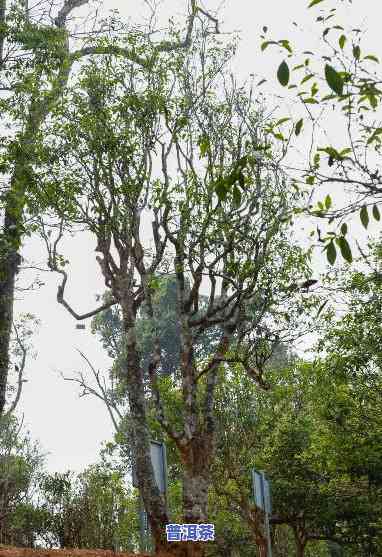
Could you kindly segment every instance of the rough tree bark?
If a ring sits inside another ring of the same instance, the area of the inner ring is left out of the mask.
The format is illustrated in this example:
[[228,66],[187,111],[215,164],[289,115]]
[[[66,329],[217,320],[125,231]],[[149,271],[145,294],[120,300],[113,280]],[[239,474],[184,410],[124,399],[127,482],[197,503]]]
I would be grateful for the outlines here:
[[167,546],[164,534],[164,526],[169,522],[164,501],[156,485],[152,468],[150,454],[150,445],[151,437],[147,423],[146,404],[144,388],[143,371],[138,350],[135,329],[136,312],[133,306],[133,300],[124,292],[122,296],[121,303],[125,341],[125,352],[124,356],[125,364],[122,368],[122,373],[125,375],[132,421],[133,433],[133,442],[139,490],[144,501],[146,510],[150,519],[150,524],[157,549],[163,549]]
[[[4,44],[5,38],[5,33],[4,31],[0,31],[0,70],[2,69],[3,63]],[[5,22],[6,6],[6,0],[0,0],[0,25],[3,26]]]
[[295,539],[296,547],[296,557],[304,557],[307,544],[308,540],[304,527],[302,527],[298,525],[293,525],[293,530]]

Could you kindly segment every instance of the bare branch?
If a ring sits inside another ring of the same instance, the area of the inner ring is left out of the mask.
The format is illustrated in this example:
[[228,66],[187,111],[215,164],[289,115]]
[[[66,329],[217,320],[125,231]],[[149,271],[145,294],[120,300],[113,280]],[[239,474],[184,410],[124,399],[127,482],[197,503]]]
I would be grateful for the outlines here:
[[[101,54],[113,54],[117,56],[122,56],[143,67],[149,67],[154,61],[157,55],[164,52],[171,52],[175,50],[189,49],[192,43],[192,34],[194,29],[196,16],[199,12],[215,23],[215,33],[219,34],[218,20],[210,14],[196,5],[196,0],[191,0],[190,10],[191,12],[189,16],[186,34],[184,40],[176,42],[166,41],[162,41],[157,44],[153,45],[153,55],[150,59],[141,57],[137,55],[131,50],[113,45],[107,46],[92,46],[84,47],[73,52],[70,56],[72,61],[74,61],[88,55]],[[73,8],[88,2],[89,0],[68,0],[67,2],[70,6],[68,14]],[[67,16],[66,12],[68,8],[64,7],[61,11]]]
[[64,306],[71,315],[77,320],[83,320],[91,317],[109,308],[118,303],[118,301],[114,298],[95,309],[85,314],[79,314],[74,310],[71,307],[64,298],[64,293],[68,278],[66,271],[63,268],[59,267],[57,250],[59,243],[63,237],[63,221],[61,221],[58,234],[52,245],[47,233],[46,233],[44,224],[41,220],[41,227],[40,234],[44,240],[48,251],[48,266],[50,270],[56,272],[62,276],[61,284],[58,286],[57,295],[57,301]]
[[92,394],[104,402],[106,406],[116,432],[119,433],[119,426],[113,412],[115,412],[118,416],[119,420],[122,420],[122,415],[116,404],[111,401],[104,384],[103,386],[100,379],[100,372],[96,370],[87,357],[77,348],[78,352],[88,365],[97,383],[99,390],[95,389],[88,384],[86,382],[81,372],[78,377],[65,377],[61,372],[61,375],[65,381],[70,381],[78,383],[83,389],[83,393],[79,396],[85,396],[88,394]]
[[64,28],[68,17],[73,10],[86,4],[88,4],[89,0],[65,0],[65,1],[54,22],[56,26],[60,28]]
[[19,335],[18,330],[14,323],[14,329],[16,337],[17,343],[22,353],[21,361],[19,366],[15,366],[16,370],[18,373],[18,379],[17,392],[14,400],[12,404],[8,410],[4,415],[7,416],[14,412],[17,406],[21,396],[23,384],[26,380],[23,380],[23,375],[25,367],[27,352],[27,350]]

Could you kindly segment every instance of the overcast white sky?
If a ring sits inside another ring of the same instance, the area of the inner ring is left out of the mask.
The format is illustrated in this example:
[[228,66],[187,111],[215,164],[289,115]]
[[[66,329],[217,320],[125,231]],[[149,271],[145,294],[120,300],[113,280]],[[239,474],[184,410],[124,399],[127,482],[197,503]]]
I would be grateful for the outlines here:
[[[25,385],[19,411],[25,413],[25,422],[34,437],[40,440],[44,450],[50,453],[47,462],[49,471],[83,470],[85,466],[96,461],[102,441],[110,439],[113,432],[109,417],[102,403],[90,397],[78,398],[78,390],[74,384],[65,382],[58,376],[58,369],[68,374],[79,369],[85,371],[85,367],[75,348],[81,349],[98,368],[105,369],[110,363],[99,342],[90,333],[88,320],[85,331],[75,329],[75,321],[56,301],[57,278],[45,272],[39,276],[47,284],[35,293],[28,292],[17,295],[16,312],[33,312],[41,321],[41,327],[34,337],[34,345],[38,353],[37,359],[28,363],[26,376],[29,380]],[[275,95],[286,93],[273,79],[281,56],[277,50],[262,55],[259,48],[259,35],[263,25],[268,25],[276,38],[293,38],[293,21],[299,21],[311,43],[302,46],[311,50],[319,46],[319,38],[314,39],[313,10],[306,10],[307,0],[269,0],[265,1],[245,0],[226,0],[221,9],[222,31],[241,31],[241,45],[233,66],[234,72],[242,79],[252,73],[269,78],[271,85],[267,90]],[[104,288],[99,269],[94,257],[94,243],[84,238],[68,244],[71,274],[66,296],[73,307],[81,314],[95,307],[95,294],[103,292]],[[353,6],[345,5],[343,21],[354,27],[364,26],[367,30],[367,43],[371,53],[380,54],[380,24],[382,9],[376,0],[354,0]],[[132,21],[139,21],[143,13],[142,2],[138,0],[114,1],[105,2],[108,8],[118,8],[123,16],[130,17]],[[42,246],[35,238],[25,243],[23,254],[28,260],[37,263],[46,261]],[[182,14],[186,8],[186,0],[163,0],[161,8],[162,22],[172,15]],[[205,0],[204,5],[207,9],[217,7],[220,3],[213,0]],[[332,0],[327,0],[321,5],[330,4]]]

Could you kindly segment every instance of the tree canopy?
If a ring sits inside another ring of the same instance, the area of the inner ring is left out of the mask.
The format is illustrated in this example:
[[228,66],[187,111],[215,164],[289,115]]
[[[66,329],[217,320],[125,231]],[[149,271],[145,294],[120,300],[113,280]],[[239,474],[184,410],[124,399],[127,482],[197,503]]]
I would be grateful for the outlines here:
[[[381,554],[381,257],[381,238],[376,237],[360,248],[357,259],[350,241],[351,216],[357,213],[364,229],[379,218],[381,128],[377,118],[381,99],[376,56],[363,50],[361,30],[340,24],[335,1],[313,0],[306,7],[316,20],[323,51],[297,50],[289,39],[275,40],[264,26],[260,46],[264,60],[271,45],[283,51],[274,81],[292,96],[293,108],[300,104],[307,116],[274,117],[270,99],[260,95],[261,83],[239,83],[234,72],[237,38],[220,32],[220,16],[189,0],[182,25],[172,19],[164,30],[156,27],[157,6],[145,1],[151,17],[143,26],[125,23],[116,12],[101,21],[96,8],[91,30],[85,17],[79,32],[71,19],[80,7],[91,9],[87,0],[62,0],[57,7],[45,0],[32,7],[22,2],[0,2],[0,110],[4,123],[0,152],[1,193],[0,272],[0,541],[19,545],[135,551],[140,542],[137,506],[145,506],[156,554],[167,557],[269,557],[269,545],[274,556],[367,557]],[[80,473],[45,471],[41,451],[22,430],[22,420],[17,417],[38,318],[26,313],[18,323],[13,315],[18,273],[23,273],[24,241],[28,235],[40,240],[46,252],[47,267],[58,278],[57,304],[76,321],[92,320],[91,328],[110,358],[110,366],[102,371],[90,355],[79,349],[86,370],[65,379],[78,383],[82,393],[103,400],[114,428],[114,438],[106,442],[97,461]],[[71,297],[78,284],[70,262],[84,235],[94,243],[86,256],[93,255],[106,290],[97,295],[97,308],[74,307]],[[167,541],[165,525],[173,523],[215,524],[215,542]],[[157,484],[151,458],[151,440],[166,443],[168,460],[168,494],[163,494]],[[317,276],[314,246],[298,234],[296,223],[303,217],[317,228],[317,238],[331,266]],[[265,473],[271,484],[272,506],[269,516],[255,504],[251,473],[254,468]],[[330,109],[343,127],[342,144],[328,144],[318,127]],[[288,166],[288,152],[302,140],[306,163],[298,168]],[[337,207],[328,186],[347,188],[350,200]],[[137,488],[131,485],[130,474],[134,463]],[[305,353],[298,342],[311,343]]]

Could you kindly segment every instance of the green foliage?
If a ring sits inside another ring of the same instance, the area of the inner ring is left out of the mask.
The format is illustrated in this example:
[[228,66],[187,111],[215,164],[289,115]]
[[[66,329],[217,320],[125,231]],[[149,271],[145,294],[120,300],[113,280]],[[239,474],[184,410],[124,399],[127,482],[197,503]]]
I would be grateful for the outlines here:
[[334,265],[335,261],[336,261],[337,253],[335,245],[333,240],[331,240],[327,245],[325,249],[326,249],[327,254],[327,258],[330,264],[333,265]]
[[300,134],[303,127],[303,122],[304,122],[302,118],[296,123],[295,130],[295,135],[298,136]]
[[365,229],[367,229],[369,224],[369,219],[368,210],[366,206],[365,205],[361,208],[360,213],[360,218],[361,222]]
[[336,94],[341,96],[343,93],[344,81],[340,74],[331,66],[327,63],[325,66],[325,77],[327,82],[329,86]]
[[277,76],[279,81],[282,86],[284,86],[288,85],[290,76],[290,73],[288,65],[284,60],[280,65],[277,72]]
[[349,263],[352,263],[353,258],[352,257],[352,253],[349,245],[345,237],[341,235],[338,239],[338,245],[339,245],[342,257]]
[[354,554],[366,555],[368,551],[379,556],[382,531],[380,524],[382,494],[379,470],[381,466],[380,436],[382,432],[380,392],[381,384],[380,315],[381,264],[380,243],[369,244],[371,253],[368,259],[371,269],[367,272],[356,270],[352,273],[338,277],[348,304],[348,310],[343,317],[332,323],[317,349],[327,352],[321,374],[318,378],[322,395],[317,409],[321,425],[317,431],[313,449],[316,454],[321,453],[321,467],[338,474],[338,491],[345,489],[348,481],[352,487],[354,497],[344,506],[350,522],[343,525],[343,537],[349,537],[356,548]]
[[322,2],[324,0],[312,0],[308,6],[308,8],[310,8]]
[[[351,379],[351,373],[345,379],[338,367],[338,358],[331,353],[326,360],[309,363],[299,362],[273,374],[272,391],[264,393],[255,388],[239,373],[233,372],[219,391],[218,419],[219,425],[218,459],[214,468],[215,490],[227,492],[227,500],[220,499],[220,505],[229,505],[230,499],[236,502],[238,495],[250,496],[250,468],[264,469],[271,480],[274,516],[292,526],[299,527],[310,542],[308,546],[312,555],[327,554],[324,546],[316,546],[315,536],[334,538],[350,545],[348,555],[357,554],[364,555],[369,543],[376,548],[380,534],[374,525],[379,522],[381,507],[377,470],[379,466],[380,403],[375,407],[377,395],[367,394],[367,388]],[[362,426],[366,417],[373,425],[365,443],[358,444],[363,437]],[[374,487],[370,490],[364,476],[367,470]],[[360,416],[360,400],[364,401],[363,412]],[[282,546],[285,536],[277,541]],[[365,397],[371,397],[367,405]]]
[[[309,4],[309,8],[319,5],[323,8],[315,21],[321,48],[309,49],[307,44],[303,52],[299,53],[291,46],[290,58],[295,63],[291,72],[302,75],[296,88],[296,100],[300,100],[304,105],[312,105],[309,109],[312,135],[313,155],[306,153],[312,161],[307,167],[296,170],[295,181],[304,192],[304,183],[317,186],[339,183],[353,193],[352,201],[342,207],[332,208],[332,214],[328,214],[328,207],[313,211],[307,209],[305,213],[335,224],[344,215],[359,212],[362,224],[366,230],[370,222],[367,207],[381,188],[380,174],[374,159],[379,157],[381,145],[381,129],[375,117],[375,113],[380,106],[382,95],[378,70],[370,69],[370,64],[379,64],[379,58],[373,54],[363,55],[362,42],[362,31],[355,27],[345,30],[344,25],[338,17],[336,0],[321,6],[321,2],[314,1]],[[326,107],[335,109],[337,120],[348,140],[345,149],[338,150],[332,145],[323,148],[318,143],[317,129],[324,124],[321,120],[324,116]],[[331,264],[335,261],[335,243],[339,246],[342,257],[349,263],[351,246],[343,241],[340,234],[336,233],[333,237],[328,236],[324,241],[328,260]],[[281,41],[273,40],[260,43],[263,51],[267,45],[279,45]],[[310,92],[306,90],[306,83],[317,78]],[[301,119],[295,123],[295,135],[300,134]],[[318,155],[320,151],[327,152],[328,160],[324,162]],[[330,87],[330,94],[326,94],[322,87],[323,82]],[[379,213],[376,209],[373,213],[373,218],[378,221]],[[326,162],[331,169],[329,173],[324,165]],[[361,153],[366,154],[363,162]]]
[[343,50],[344,47],[347,39],[345,35],[341,35],[339,39],[339,45],[342,50]]
[[[156,278],[156,291],[153,299],[154,305],[154,310],[157,321],[162,354],[160,373],[164,375],[174,375],[179,368],[180,348],[180,327],[175,276]],[[118,376],[118,359],[121,355],[123,342],[121,313],[119,307],[113,307],[97,315],[92,322],[92,332],[98,335],[110,356],[116,360],[112,373]],[[151,321],[143,307],[137,322],[137,336],[142,356],[142,366],[146,373],[154,345],[154,333]],[[197,354],[206,356],[216,341],[217,333],[213,331],[201,335],[200,340],[195,347]],[[201,309],[206,306],[207,300],[201,300]],[[107,301],[107,294],[103,297]]]
[[89,467],[82,473],[76,476],[69,472],[63,474],[43,475],[41,482],[41,489],[42,499],[38,505],[32,509],[21,509],[21,519],[24,512],[31,512],[35,522],[35,532],[49,545],[58,545],[62,547],[102,548],[102,549],[130,551],[134,550],[138,543],[139,529],[136,509],[137,503],[136,499],[125,487],[122,474],[101,464],[96,464]]
[[23,524],[26,525],[25,510],[28,504],[41,471],[43,459],[39,445],[31,441],[30,434],[24,430],[16,417],[9,415],[4,415],[0,421],[0,509],[1,525],[3,540],[18,539],[22,545],[33,541],[31,529],[23,531]]
[[380,221],[380,213],[379,209],[377,205],[373,205],[372,213],[374,218],[376,221]]

